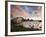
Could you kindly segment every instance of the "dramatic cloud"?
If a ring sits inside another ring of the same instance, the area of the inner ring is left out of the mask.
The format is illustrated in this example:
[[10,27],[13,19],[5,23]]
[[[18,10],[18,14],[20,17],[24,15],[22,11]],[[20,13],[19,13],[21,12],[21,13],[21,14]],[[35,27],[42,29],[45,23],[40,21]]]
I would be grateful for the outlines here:
[[22,5],[11,5],[11,15],[14,17],[18,16],[29,17],[37,17],[41,18],[42,16],[40,15],[42,15],[41,11],[42,7],[40,6],[34,6]]

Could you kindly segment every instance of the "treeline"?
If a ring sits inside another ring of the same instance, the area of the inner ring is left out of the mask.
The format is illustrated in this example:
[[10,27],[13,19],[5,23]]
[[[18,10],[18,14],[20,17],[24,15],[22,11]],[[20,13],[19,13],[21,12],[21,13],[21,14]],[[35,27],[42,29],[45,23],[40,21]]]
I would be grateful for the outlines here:
[[11,20],[12,23],[20,23],[26,21],[35,21],[42,22],[42,20],[37,20],[29,19],[25,19],[22,17],[17,17]]

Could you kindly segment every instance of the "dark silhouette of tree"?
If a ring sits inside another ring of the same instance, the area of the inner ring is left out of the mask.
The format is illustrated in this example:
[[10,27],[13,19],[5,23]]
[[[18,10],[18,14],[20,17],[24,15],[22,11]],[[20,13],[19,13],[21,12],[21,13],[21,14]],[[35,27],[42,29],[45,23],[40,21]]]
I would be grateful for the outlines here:
[[29,21],[29,19],[25,20],[28,21]]
[[39,20],[39,22],[42,22],[42,20]]
[[33,19],[29,20],[32,21],[33,21]]

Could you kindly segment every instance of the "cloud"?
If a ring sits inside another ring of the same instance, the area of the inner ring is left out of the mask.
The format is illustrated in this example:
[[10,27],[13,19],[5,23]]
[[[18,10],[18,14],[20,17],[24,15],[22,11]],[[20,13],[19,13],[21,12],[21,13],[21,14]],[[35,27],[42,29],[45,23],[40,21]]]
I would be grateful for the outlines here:
[[41,17],[42,11],[41,13],[41,8],[43,7],[39,6],[34,6],[22,5],[11,5],[11,14],[13,17],[20,16],[26,17],[24,16],[29,17]]

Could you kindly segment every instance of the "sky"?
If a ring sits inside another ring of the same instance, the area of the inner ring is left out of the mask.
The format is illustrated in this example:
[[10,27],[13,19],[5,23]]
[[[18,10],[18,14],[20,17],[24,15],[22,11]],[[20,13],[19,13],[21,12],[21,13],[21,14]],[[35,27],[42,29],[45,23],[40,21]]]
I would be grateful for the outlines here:
[[40,6],[35,6],[23,5],[11,5],[11,15],[14,17],[20,16],[18,17],[22,16],[23,17],[31,17],[29,18],[34,17],[36,18],[37,17],[41,18],[42,16],[42,7]]

